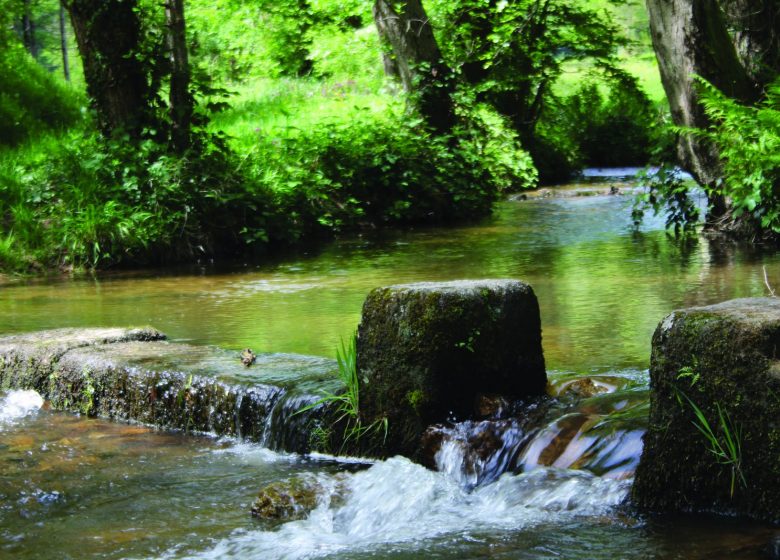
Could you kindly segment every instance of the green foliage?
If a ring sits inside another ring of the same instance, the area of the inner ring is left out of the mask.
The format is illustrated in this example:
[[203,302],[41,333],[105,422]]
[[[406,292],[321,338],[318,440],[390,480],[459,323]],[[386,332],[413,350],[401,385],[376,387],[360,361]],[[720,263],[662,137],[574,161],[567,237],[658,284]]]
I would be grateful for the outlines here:
[[565,62],[589,58],[610,61],[621,39],[608,14],[594,10],[585,5],[555,0],[543,3],[533,0],[494,3],[469,0],[439,3],[437,11],[441,20],[440,38],[445,56],[453,67],[476,89],[481,100],[489,101],[503,114],[511,117],[516,128],[522,132],[532,132],[541,113],[550,88],[561,74]]
[[564,99],[561,104],[569,130],[568,135],[576,139],[581,157],[586,165],[602,167],[644,165],[649,161],[652,147],[656,143],[657,115],[648,97],[640,88],[637,79],[622,71],[614,70],[598,83],[592,78],[581,85],[574,94]]
[[[299,414],[311,410],[324,404],[332,407],[336,416],[333,422],[333,426],[344,421],[345,425],[342,442],[342,449],[351,441],[357,441],[370,433],[382,433],[386,439],[388,428],[388,422],[386,418],[377,420],[367,425],[362,422],[360,416],[359,387],[357,368],[357,332],[351,336],[347,345],[342,338],[340,347],[336,353],[338,368],[338,377],[345,387],[344,391],[336,393],[326,392],[322,398],[295,413]],[[327,450],[327,442],[331,433],[332,428],[317,426],[312,436]]]
[[663,150],[664,136],[658,112],[640,87],[636,78],[624,71],[614,67],[601,67],[582,78],[580,85],[566,95],[549,94],[529,146],[543,182],[563,182],[585,165],[601,167],[645,165],[657,151]]
[[[612,1],[577,3],[558,1],[483,2],[471,0],[433,3],[432,11],[436,18],[435,24],[445,57],[478,102],[488,103],[507,118],[532,156],[543,182],[559,182],[567,179],[585,164],[602,165],[632,165],[648,161],[656,116],[646,95],[639,87],[636,79],[620,69],[622,62],[620,50],[630,45],[613,21],[614,7],[626,3]],[[587,67],[592,77],[576,91],[564,97],[558,92],[559,84],[574,67]]]
[[264,216],[257,210],[255,194],[247,191],[233,170],[235,166],[230,155],[211,145],[195,157],[180,158],[169,155],[166,148],[149,139],[136,145],[120,139],[105,139],[96,134],[85,135],[75,132],[67,136],[50,138],[27,150],[8,154],[0,160],[0,192],[0,232],[13,232],[17,251],[43,266],[92,267],[128,262],[156,262],[195,257],[229,249],[241,241],[231,224],[242,222],[247,234],[256,235]]
[[765,100],[753,107],[744,106],[726,96],[704,80],[699,80],[702,101],[706,112],[713,124],[709,130],[697,133],[714,142],[722,159],[723,182],[714,187],[714,193],[725,195],[732,201],[735,217],[746,216],[755,221],[762,229],[780,233],[780,76],[767,88]]
[[634,226],[638,228],[648,210],[652,210],[654,215],[665,213],[666,217],[666,228],[673,230],[675,236],[685,235],[695,233],[700,217],[699,209],[693,197],[689,183],[682,179],[679,170],[675,167],[667,164],[654,171],[646,171],[640,175],[639,181],[643,189],[635,198],[632,214]]
[[[706,130],[674,129],[677,134],[692,135],[701,140],[715,145],[721,159],[722,179],[704,188],[710,200],[723,197],[731,203],[733,218],[744,220],[743,225],[751,235],[762,232],[780,233],[780,76],[767,89],[765,100],[754,106],[744,106],[720,92],[715,87],[703,80],[698,80],[703,107],[713,124]],[[678,178],[670,166],[664,166],[659,173],[644,180],[647,190],[640,195],[634,210],[635,223],[639,223],[645,211],[651,207],[656,214],[664,210],[667,215],[667,227],[674,227],[675,233],[693,231],[699,218],[699,212],[692,198],[691,186]]]
[[[351,229],[409,223],[437,223],[483,216],[501,193],[535,186],[539,177],[528,151],[533,149],[545,174],[581,165],[583,150],[566,118],[565,104],[546,94],[567,61],[612,57],[615,29],[598,10],[555,1],[547,15],[526,11],[534,2],[500,3],[492,11],[479,2],[434,3],[435,28],[445,54],[468,85],[458,90],[455,101],[461,122],[448,136],[434,135],[398,107],[403,104],[382,89],[381,50],[371,20],[370,3],[359,0],[298,0],[286,3],[195,0],[187,3],[188,35],[196,108],[193,150],[176,156],[169,147],[171,127],[167,96],[169,62],[166,51],[164,14],[158,2],[138,0],[143,39],[138,52],[150,92],[148,126],[130,141],[120,135],[105,140],[90,130],[95,125],[82,115],[83,98],[47,73],[26,54],[6,25],[0,39],[0,142],[18,143],[46,131],[33,144],[0,153],[0,268],[16,270],[50,267],[103,267],[121,264],[158,263],[235,255]],[[539,111],[543,116],[530,143],[519,123]],[[600,118],[623,106],[617,93],[604,96]],[[46,0],[45,16],[35,3],[36,16],[54,22],[56,2]],[[224,96],[226,87],[237,90],[227,111]],[[521,112],[501,104],[519,99]]]
[[245,82],[260,78],[305,75],[309,74],[345,77],[360,80],[363,74],[370,73],[375,79],[381,74],[381,65],[377,64],[379,53],[378,41],[374,29],[359,30],[371,21],[370,7],[368,3],[357,0],[297,0],[293,2],[275,2],[268,0],[250,3],[227,0],[206,1],[196,0],[188,4],[189,33],[192,37],[191,60],[200,70],[217,80],[235,82]]
[[40,66],[18,45],[12,43],[5,48],[0,49],[0,145],[15,145],[27,139],[47,131],[62,129],[78,122],[81,117],[81,108],[84,104],[83,98]]
[[349,123],[326,123],[289,137],[257,139],[256,152],[247,162],[250,172],[275,193],[276,202],[291,219],[285,233],[298,237],[310,233],[313,225],[336,231],[362,226],[398,223],[441,222],[478,216],[488,212],[500,189],[512,186],[523,187],[535,183],[534,170],[523,151],[517,150],[515,158],[499,149],[497,141],[479,135],[479,127],[457,130],[454,136],[435,136],[421,127],[420,123],[403,118],[386,120],[357,112]]

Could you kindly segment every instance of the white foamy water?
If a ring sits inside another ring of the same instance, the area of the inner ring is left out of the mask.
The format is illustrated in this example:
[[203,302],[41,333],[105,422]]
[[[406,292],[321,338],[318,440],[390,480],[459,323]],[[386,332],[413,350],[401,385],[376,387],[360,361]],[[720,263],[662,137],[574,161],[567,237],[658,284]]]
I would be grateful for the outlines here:
[[44,400],[38,393],[32,390],[13,390],[0,397],[0,429],[38,411],[43,406]]
[[[585,472],[541,468],[521,475],[504,475],[495,482],[470,492],[455,479],[443,473],[432,472],[403,458],[397,457],[376,464],[368,469],[349,476],[346,501],[334,508],[326,498],[307,519],[289,522],[273,530],[239,530],[207,550],[188,557],[200,559],[233,558],[273,558],[294,560],[376,549],[378,545],[427,541],[432,538],[474,531],[519,530],[543,523],[561,521],[574,517],[604,515],[623,501],[630,483],[600,478]],[[320,474],[323,484],[330,485],[328,475]],[[176,552],[171,552],[167,558],[180,557]]]

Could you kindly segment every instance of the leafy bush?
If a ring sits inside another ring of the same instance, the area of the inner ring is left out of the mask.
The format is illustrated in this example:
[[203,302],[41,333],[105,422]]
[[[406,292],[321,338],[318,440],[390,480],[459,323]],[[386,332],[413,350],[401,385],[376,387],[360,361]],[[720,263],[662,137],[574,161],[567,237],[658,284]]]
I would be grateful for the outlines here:
[[667,164],[661,166],[656,172],[646,171],[640,174],[639,182],[643,189],[635,198],[632,213],[633,225],[638,228],[648,210],[652,210],[654,216],[663,213],[666,217],[665,226],[677,236],[695,233],[700,216],[699,208],[691,195],[689,182],[683,179],[680,172],[676,167]]
[[13,233],[17,254],[26,254],[34,261],[46,266],[91,267],[127,262],[155,262],[188,258],[229,251],[244,240],[241,231],[254,235],[265,214],[257,211],[256,194],[245,190],[229,153],[212,144],[196,157],[173,157],[163,147],[148,138],[136,146],[121,139],[106,140],[98,135],[74,132],[66,136],[49,138],[30,149],[8,154],[0,161],[0,232]]
[[250,174],[275,194],[276,203],[291,220],[285,229],[286,236],[299,237],[321,228],[335,231],[364,226],[376,226],[394,223],[434,223],[483,215],[489,211],[500,190],[511,185],[528,187],[535,182],[535,172],[526,154],[522,152],[513,160],[494,143],[479,136],[478,128],[457,130],[454,136],[435,136],[422,129],[419,122],[393,119],[383,120],[367,115],[356,114],[352,122],[324,124],[290,137],[276,138],[259,138]]
[[754,107],[743,106],[720,92],[713,86],[704,81],[700,81],[702,98],[706,113],[714,123],[710,129],[699,133],[715,143],[721,156],[723,171],[723,182],[715,188],[715,194],[723,194],[731,200],[735,217],[745,216],[754,221],[762,229],[780,234],[780,76],[767,89],[766,98]]
[[[712,185],[703,186],[710,201],[725,200],[730,204],[731,213],[720,217],[722,229],[740,236],[752,237],[759,236],[770,238],[780,233],[780,76],[767,89],[766,99],[754,106],[744,106],[724,95],[704,80],[699,80],[700,94],[705,111],[713,124],[706,130],[674,129],[677,134],[692,134],[714,144],[719,154],[722,168],[722,179]],[[649,190],[638,200],[634,215],[636,223],[641,220],[644,209],[651,208],[657,213],[663,208],[667,214],[667,226],[679,231],[692,230],[700,216],[691,198],[690,185],[682,182],[663,167],[657,179],[648,183]]]
[[234,255],[265,248],[270,243],[293,243],[305,237],[364,227],[409,223],[436,223],[485,215],[501,190],[533,186],[536,177],[529,156],[519,148],[515,138],[488,114],[446,137],[431,136],[415,122],[398,118],[384,119],[366,112],[354,114],[352,122],[324,124],[284,137],[257,136],[254,151],[238,158],[219,135],[204,135],[197,150],[181,157],[171,154],[165,145],[148,138],[136,143],[76,131],[64,136],[41,139],[33,147],[5,153],[0,162],[0,267],[27,268],[32,266],[101,267],[123,263],[155,263]]
[[658,137],[657,114],[647,96],[640,88],[635,78],[623,72],[612,72],[606,79],[598,82],[590,80],[580,86],[577,91],[562,102],[568,125],[571,129],[571,136],[576,139],[582,159],[586,165],[601,167],[643,165],[649,161],[652,149]]

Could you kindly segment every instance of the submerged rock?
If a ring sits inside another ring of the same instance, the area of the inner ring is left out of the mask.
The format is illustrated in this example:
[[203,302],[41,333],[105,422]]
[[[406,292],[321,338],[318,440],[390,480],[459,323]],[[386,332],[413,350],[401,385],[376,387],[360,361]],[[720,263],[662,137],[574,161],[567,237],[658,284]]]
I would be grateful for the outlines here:
[[550,389],[557,396],[572,396],[578,398],[589,398],[600,394],[609,392],[609,387],[595,382],[592,378],[584,377],[569,381]]
[[633,498],[638,506],[648,511],[713,511],[737,513],[771,521],[780,520],[780,406],[780,299],[754,298],[734,300],[706,307],[692,308],[674,312],[660,323],[654,334],[651,359],[651,395],[650,426],[644,440],[644,448],[633,489]]
[[357,363],[360,388],[361,415],[366,423],[387,419],[389,429],[383,451],[387,455],[398,454],[414,457],[419,448],[420,437],[427,426],[453,418],[467,418],[475,415],[475,402],[480,394],[496,394],[517,397],[544,394],[546,383],[538,302],[530,286],[514,280],[479,280],[438,283],[424,283],[394,286],[373,290],[366,299],[358,332]]
[[337,475],[327,482],[313,474],[296,476],[285,480],[274,482],[261,489],[251,508],[251,516],[269,520],[282,520],[286,521],[305,518],[320,504],[327,501],[333,504],[343,503],[347,492],[346,475],[342,474]]

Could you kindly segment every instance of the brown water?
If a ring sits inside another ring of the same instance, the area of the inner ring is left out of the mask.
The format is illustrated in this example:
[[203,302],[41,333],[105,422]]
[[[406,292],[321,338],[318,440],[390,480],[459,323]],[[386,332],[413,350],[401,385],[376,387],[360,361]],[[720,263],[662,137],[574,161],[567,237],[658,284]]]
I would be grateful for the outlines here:
[[517,462],[530,471],[473,488],[447,473],[434,473],[397,458],[349,476],[352,495],[342,507],[321,506],[308,519],[273,527],[250,519],[247,509],[259,486],[305,471],[326,481],[349,465],[277,454],[253,445],[166,433],[43,411],[1,419],[8,406],[0,406],[0,558],[309,558],[313,557],[354,558],[762,558],[772,529],[738,520],[698,518],[642,520],[615,508],[626,496],[642,430],[631,424],[598,436],[592,430],[612,411],[646,398],[646,374],[652,330],[667,313],[679,307],[765,294],[763,266],[771,282],[780,286],[780,256],[748,246],[723,245],[701,237],[682,244],[667,237],[656,220],[637,233],[631,231],[629,196],[590,196],[506,201],[489,220],[459,228],[399,231],[339,240],[315,252],[264,263],[159,272],[102,275],[98,277],[7,285],[0,289],[0,333],[68,326],[154,325],[174,339],[235,348],[332,356],[340,339],[356,328],[364,295],[373,287],[404,282],[494,277],[521,278],[532,285],[540,300],[546,361],[558,388],[586,373],[615,394],[588,400],[545,424]]
[[765,295],[762,265],[780,287],[780,259],[776,253],[762,255],[749,247],[724,246],[701,237],[683,245],[668,239],[657,220],[638,233],[632,233],[630,222],[631,196],[592,196],[571,198],[548,198],[503,202],[493,217],[475,225],[448,229],[400,231],[340,240],[318,251],[265,264],[249,264],[223,268],[212,266],[181,272],[118,274],[83,279],[0,287],[0,333],[68,326],[152,325],[175,339],[235,348],[332,356],[339,341],[356,327],[365,293],[378,286],[415,281],[497,277],[518,278],[531,283],[540,300],[546,360],[550,369],[584,371],[594,368],[647,367],[651,332],[664,315],[681,306],[706,304],[736,297]]

